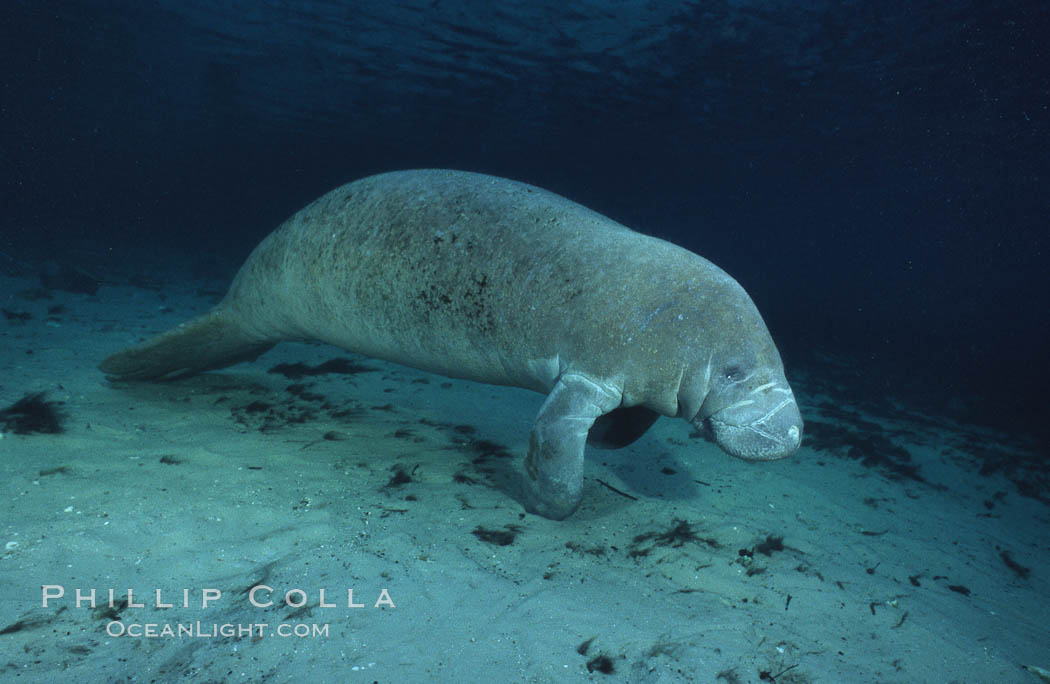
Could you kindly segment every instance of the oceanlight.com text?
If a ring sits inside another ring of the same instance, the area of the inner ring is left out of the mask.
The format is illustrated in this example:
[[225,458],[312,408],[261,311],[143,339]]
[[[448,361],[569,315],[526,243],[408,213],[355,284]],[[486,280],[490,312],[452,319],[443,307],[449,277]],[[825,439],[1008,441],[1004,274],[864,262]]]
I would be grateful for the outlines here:
[[280,623],[273,625],[266,623],[250,623],[246,624],[193,622],[167,623],[125,623],[117,619],[108,623],[106,627],[107,634],[112,637],[151,638],[264,638],[268,637],[289,638],[316,638],[329,636],[329,624],[292,623]]

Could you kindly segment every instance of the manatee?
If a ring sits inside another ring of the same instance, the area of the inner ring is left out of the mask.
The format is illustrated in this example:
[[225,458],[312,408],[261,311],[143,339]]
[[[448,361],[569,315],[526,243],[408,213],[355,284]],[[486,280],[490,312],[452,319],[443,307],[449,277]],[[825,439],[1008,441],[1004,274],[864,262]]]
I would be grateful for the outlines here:
[[236,276],[226,296],[211,311],[141,344],[111,355],[99,367],[114,380],[163,380],[251,361],[280,341],[321,341],[361,354],[456,378],[530,389],[547,395],[532,426],[521,494],[526,511],[561,520],[577,509],[582,497],[585,445],[618,449],[638,439],[659,416],[681,417],[710,436],[727,454],[759,462],[788,456],[800,447],[803,423],[779,353],[761,315],[745,290],[721,268],[682,247],[635,231],[567,199],[528,184],[481,174],[448,170],[408,170],[370,176],[330,191],[291,217],[257,246]]

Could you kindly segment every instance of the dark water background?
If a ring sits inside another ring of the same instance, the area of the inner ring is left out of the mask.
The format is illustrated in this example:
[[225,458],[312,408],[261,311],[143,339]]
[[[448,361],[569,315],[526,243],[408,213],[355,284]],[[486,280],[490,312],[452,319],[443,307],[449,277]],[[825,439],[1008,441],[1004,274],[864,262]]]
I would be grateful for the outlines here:
[[50,254],[90,267],[90,255],[121,245],[220,254],[231,272],[259,239],[306,202],[339,184],[371,173],[410,167],[451,167],[503,175],[552,189],[644,232],[669,238],[714,260],[744,284],[765,316],[790,368],[817,368],[826,354],[844,361],[857,393],[903,398],[936,413],[1022,430],[1047,442],[1050,407],[1048,234],[1050,222],[1050,3],[1034,1],[676,2],[496,2],[461,0],[347,2],[7,1],[0,10],[0,249],[11,257]]

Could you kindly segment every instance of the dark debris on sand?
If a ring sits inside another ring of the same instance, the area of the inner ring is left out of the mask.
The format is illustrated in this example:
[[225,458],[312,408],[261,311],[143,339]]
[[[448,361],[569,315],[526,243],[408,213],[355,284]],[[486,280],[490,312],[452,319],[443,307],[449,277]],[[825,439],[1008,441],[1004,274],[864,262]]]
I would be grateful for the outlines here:
[[269,373],[282,375],[291,380],[299,380],[305,377],[329,374],[337,374],[350,375],[367,372],[375,372],[375,368],[344,358],[334,358],[315,366],[302,363],[286,363],[278,364],[269,369]]
[[889,479],[896,480],[908,479],[929,484],[919,472],[919,466],[913,462],[909,451],[892,440],[885,429],[876,423],[864,420],[858,415],[842,415],[851,413],[836,406],[825,404],[820,407],[822,411],[847,425],[810,419],[806,424],[806,444],[811,448],[841,457],[859,461],[865,467],[876,469]]
[[0,424],[5,432],[9,432],[21,435],[38,434],[59,434],[63,432],[64,413],[60,408],[61,402],[46,401],[44,392],[39,392],[26,395],[5,409],[0,410]]

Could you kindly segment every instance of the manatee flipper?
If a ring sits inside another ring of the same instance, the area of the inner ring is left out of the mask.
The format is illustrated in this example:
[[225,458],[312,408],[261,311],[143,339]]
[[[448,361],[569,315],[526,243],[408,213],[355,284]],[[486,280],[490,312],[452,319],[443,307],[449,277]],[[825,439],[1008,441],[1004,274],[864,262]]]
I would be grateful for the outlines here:
[[253,360],[273,346],[276,341],[271,341],[250,332],[226,309],[217,308],[203,315],[134,347],[116,353],[103,360],[99,367],[106,374],[120,380],[145,380],[168,379],[224,367],[243,361]]
[[626,408],[618,408],[597,418],[590,430],[587,439],[587,445],[603,449],[618,449],[630,445],[642,436],[655,422],[659,417],[658,413],[644,406],[638,405]]
[[560,378],[541,407],[531,434],[529,450],[525,463],[525,507],[528,512],[558,520],[566,518],[578,507],[582,496],[584,459],[584,451],[588,433],[597,418],[613,410],[621,403],[622,395],[618,390],[597,383],[581,375],[567,374]]

